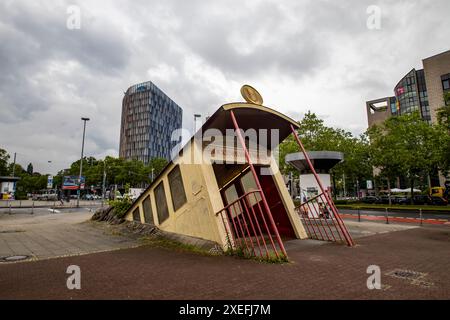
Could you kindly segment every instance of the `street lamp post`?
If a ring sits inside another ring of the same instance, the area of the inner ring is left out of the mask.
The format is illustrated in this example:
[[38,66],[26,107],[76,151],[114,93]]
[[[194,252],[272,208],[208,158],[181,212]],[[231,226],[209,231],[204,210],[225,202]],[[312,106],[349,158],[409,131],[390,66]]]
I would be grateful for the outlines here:
[[81,187],[82,168],[83,163],[84,151],[85,132],[86,126],[86,122],[90,120],[91,119],[83,117],[80,119],[84,122],[83,127],[82,150],[81,148],[81,150],[80,169],[78,182],[77,199],[77,208],[79,208],[80,193]]
[[103,163],[104,163],[103,173],[102,190],[102,206],[105,199],[106,185],[106,158]]
[[201,123],[201,115],[199,114],[194,114],[194,133],[195,135],[200,128],[202,124]]

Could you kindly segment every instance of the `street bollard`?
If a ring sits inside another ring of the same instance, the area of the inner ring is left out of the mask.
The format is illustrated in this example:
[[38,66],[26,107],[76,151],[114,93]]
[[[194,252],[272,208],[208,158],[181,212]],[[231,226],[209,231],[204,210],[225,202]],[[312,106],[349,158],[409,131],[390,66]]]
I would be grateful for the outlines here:
[[21,209],[22,205],[22,200],[20,200],[19,202],[19,206]]
[[32,202],[32,207],[31,214],[34,214],[34,199]]
[[420,217],[420,225],[423,226],[423,221],[422,210],[420,207],[419,211]]
[[9,215],[11,215],[12,214],[11,209],[11,203],[9,200]]
[[360,209],[359,207],[358,210],[358,222],[361,222]]
[[386,223],[387,224],[389,224],[388,210],[389,209],[385,208]]

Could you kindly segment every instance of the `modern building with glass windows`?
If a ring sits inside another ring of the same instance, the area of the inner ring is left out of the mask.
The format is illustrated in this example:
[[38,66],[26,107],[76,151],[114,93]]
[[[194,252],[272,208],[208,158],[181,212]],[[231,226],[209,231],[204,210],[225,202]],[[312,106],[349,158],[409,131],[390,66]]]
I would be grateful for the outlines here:
[[[437,113],[438,109],[445,105],[444,96],[445,92],[450,92],[450,50],[422,60],[424,68],[419,70],[413,69],[406,74],[398,83],[394,89],[395,96],[387,97],[371,100],[366,102],[366,108],[369,127],[380,124],[390,117],[418,112],[424,121],[431,124],[437,122]],[[432,177],[432,185],[443,185],[445,181],[445,177],[441,174]]]
[[147,164],[152,158],[165,158],[170,161],[171,152],[178,142],[171,140],[173,130],[182,128],[182,109],[151,81],[141,83],[132,86],[126,91],[123,99],[119,155],[122,158],[140,160]]
[[407,114],[417,111],[419,111],[423,119],[429,123],[431,123],[431,118],[430,109],[424,71],[423,69],[419,70],[412,69],[408,74],[404,76],[396,86],[394,90],[396,99],[397,101],[398,115]]
[[423,119],[429,123],[436,123],[436,111],[445,104],[443,97],[445,92],[450,91],[450,50],[423,60],[423,69],[418,70],[413,69],[406,74],[398,83],[394,89],[395,96],[372,100],[366,102],[366,106],[369,126],[380,123],[392,116],[407,114],[418,111]]

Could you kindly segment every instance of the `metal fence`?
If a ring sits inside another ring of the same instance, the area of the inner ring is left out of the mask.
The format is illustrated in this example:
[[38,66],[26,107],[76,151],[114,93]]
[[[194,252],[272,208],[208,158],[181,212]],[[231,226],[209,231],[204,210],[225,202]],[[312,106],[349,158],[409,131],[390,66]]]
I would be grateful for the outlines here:
[[276,227],[271,224],[269,220],[270,212],[267,212],[261,200],[261,191],[250,191],[225,207],[215,215],[221,216],[227,235],[228,249],[236,253],[241,254],[246,257],[255,257],[265,259],[285,259],[286,256],[282,249],[283,247],[281,240],[277,235]]
[[[56,209],[69,208],[77,208],[76,200],[72,200],[69,202],[65,202],[61,203],[60,201],[45,201],[23,200],[0,200],[0,209],[19,209],[24,208],[22,209],[31,208],[52,208]],[[79,205],[83,207],[100,206],[104,205],[107,201],[100,200],[81,200]]]
[[312,198],[298,206],[296,210],[300,217],[305,228],[309,238],[317,240],[339,242],[346,243],[347,241],[345,232],[348,232],[342,222],[340,216],[334,213],[338,211],[332,209],[333,203],[328,201],[327,197],[323,193]]

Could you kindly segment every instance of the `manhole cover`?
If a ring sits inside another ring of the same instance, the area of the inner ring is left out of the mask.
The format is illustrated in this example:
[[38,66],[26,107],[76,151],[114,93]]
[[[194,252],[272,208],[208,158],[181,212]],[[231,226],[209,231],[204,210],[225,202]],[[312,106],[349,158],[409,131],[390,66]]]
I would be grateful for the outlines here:
[[409,270],[399,269],[395,269],[385,274],[392,277],[409,281],[411,284],[425,288],[430,288],[434,286],[434,283],[426,281],[425,282],[425,278],[429,275],[426,273]]
[[13,255],[15,256],[10,256],[2,257],[0,258],[0,262],[13,262],[25,260],[29,258],[29,256],[25,255]]
[[406,279],[411,280],[419,278],[424,276],[424,274],[419,272],[407,270],[394,270],[391,272],[387,274],[389,275],[398,278]]

